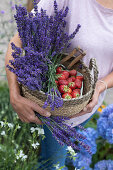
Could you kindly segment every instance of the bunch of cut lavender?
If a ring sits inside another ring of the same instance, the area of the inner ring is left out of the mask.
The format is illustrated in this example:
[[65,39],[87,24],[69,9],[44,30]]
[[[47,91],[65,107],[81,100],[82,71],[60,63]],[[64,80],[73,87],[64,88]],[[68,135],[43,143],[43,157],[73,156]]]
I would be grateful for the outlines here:
[[[81,146],[87,151],[88,151],[89,154],[92,154],[90,146],[89,146],[83,142],[83,140],[87,141],[86,137],[79,133],[78,133],[76,129],[66,124],[65,125],[65,120],[68,120],[69,118],[61,116],[56,116],[46,117],[46,118],[36,112],[35,113],[39,118],[48,128],[52,133],[55,138],[58,142],[59,144],[63,146],[65,143],[68,146],[70,146],[75,150],[79,151],[80,149],[80,147],[76,146],[78,145],[73,142],[74,141],[78,142],[80,146]],[[81,129],[86,131],[86,129],[80,125],[76,126]]]
[[45,103],[44,108],[49,104],[50,104],[52,110],[54,110],[54,108],[62,107],[63,103],[62,99],[59,92],[58,91],[57,86],[55,82],[56,68],[59,64],[60,58],[62,53],[68,48],[70,44],[70,40],[74,38],[77,32],[79,31],[80,25],[78,25],[74,32],[70,35],[67,34],[65,30],[66,28],[66,22],[65,17],[67,16],[68,12],[68,7],[58,10],[58,6],[57,5],[56,0],[54,0],[54,16],[50,16],[50,17],[47,15],[45,10],[41,9],[41,12],[38,12],[37,5],[35,1],[34,2],[34,10],[35,12],[34,16],[33,13],[28,13],[25,7],[16,6],[16,13],[15,17],[20,38],[22,42],[22,49],[16,46],[12,43],[12,48],[14,51],[12,54],[14,60],[9,61],[10,65],[7,65],[10,71],[11,71],[16,74],[18,78],[17,81],[26,86],[31,90],[40,90],[44,91],[47,95],[47,99]]
[[[59,64],[60,59],[62,54],[70,45],[70,40],[74,38],[77,32],[79,31],[80,25],[78,25],[74,32],[69,36],[65,31],[66,26],[66,22],[65,18],[68,13],[68,6],[64,9],[59,10],[57,5],[56,0],[54,0],[54,16],[48,16],[45,10],[41,9],[41,12],[38,12],[37,5],[38,4],[34,3],[34,8],[35,14],[27,13],[26,8],[16,6],[16,13],[15,17],[20,38],[22,42],[22,48],[17,47],[13,42],[12,44],[13,54],[12,52],[13,60],[9,60],[10,65],[7,65],[10,71],[17,75],[18,82],[26,86],[31,90],[40,90],[44,91],[47,96],[47,100],[45,102],[44,108],[50,105],[52,111],[55,108],[62,107],[63,103],[60,93],[57,88],[57,86],[55,82],[56,68]],[[36,114],[41,120],[44,124],[46,124],[60,144],[64,144],[65,143],[70,146],[76,149],[80,149],[76,145],[72,143],[71,138],[75,138],[77,142],[81,136],[72,128],[66,125],[64,122],[65,119],[61,119],[60,117],[53,117],[47,118],[40,116],[42,115]],[[84,143],[80,142],[84,147],[88,149]]]

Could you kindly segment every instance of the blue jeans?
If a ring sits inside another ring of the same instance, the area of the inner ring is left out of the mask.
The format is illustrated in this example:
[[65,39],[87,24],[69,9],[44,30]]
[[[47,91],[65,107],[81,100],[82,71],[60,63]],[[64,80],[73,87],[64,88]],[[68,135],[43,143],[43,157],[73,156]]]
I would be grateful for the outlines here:
[[[54,165],[59,164],[60,167],[65,165],[65,161],[67,153],[67,146],[65,145],[66,146],[61,146],[52,135],[52,134],[46,126],[44,124],[45,138],[46,139],[41,140],[41,151],[40,158],[41,156],[40,163],[41,161],[40,165],[41,163],[40,167],[36,170],[56,170],[56,167],[55,169]],[[80,125],[84,126],[92,117],[93,115],[91,117],[82,123]],[[64,170],[68,169],[66,168],[66,167],[62,169]]]

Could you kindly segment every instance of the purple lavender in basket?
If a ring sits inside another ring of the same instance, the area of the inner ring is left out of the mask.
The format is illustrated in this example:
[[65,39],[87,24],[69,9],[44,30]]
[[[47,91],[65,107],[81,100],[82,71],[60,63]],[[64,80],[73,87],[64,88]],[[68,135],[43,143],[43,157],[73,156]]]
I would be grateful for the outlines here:
[[[57,5],[56,0],[54,0],[54,14],[53,16],[49,16],[47,15],[45,10],[41,9],[40,13],[38,10],[37,4],[36,0],[34,2],[34,8],[35,14],[31,13],[32,12],[28,13],[26,8],[25,7],[17,6],[16,4],[16,13],[14,16],[17,24],[17,28],[20,38],[22,42],[22,48],[17,47],[12,42],[12,48],[14,51],[12,55],[14,59],[9,61],[10,65],[7,65],[10,71],[11,71],[16,74],[18,78],[18,82],[26,86],[31,90],[41,90],[48,93],[47,98],[47,99],[45,103],[44,108],[49,104],[50,104],[51,109],[54,110],[54,108],[62,107],[63,103],[63,101],[60,96],[57,91],[56,93],[57,87],[55,81],[56,70],[55,68],[59,65],[61,53],[62,53],[68,48],[70,44],[70,40],[74,38],[80,27],[80,23],[78,25],[74,32],[70,35],[67,34],[65,30],[66,30],[66,23],[67,25],[65,18],[67,15],[69,10],[68,7],[58,10],[58,6]],[[53,87],[55,91],[55,92],[50,91]],[[59,60],[58,58],[59,55]]]
[[[35,90],[39,90],[43,91],[47,95],[47,99],[43,107],[46,108],[49,104],[52,110],[59,107],[62,107],[63,103],[60,93],[57,88],[55,81],[56,77],[56,69],[59,65],[61,57],[63,52],[65,52],[70,45],[70,40],[73,39],[79,30],[80,26],[79,23],[76,29],[70,36],[65,32],[67,24],[65,18],[68,13],[68,7],[59,10],[57,5],[56,0],[54,0],[54,16],[48,16],[45,10],[41,9],[38,13],[38,8],[35,0],[34,3],[34,8],[35,14],[31,13],[28,13],[25,7],[16,6],[16,15],[14,16],[17,24],[17,28],[20,38],[22,42],[22,48],[17,47],[14,43],[11,44],[14,51],[12,52],[13,60],[9,60],[10,65],[7,65],[10,71],[17,75],[18,82],[28,87],[28,89],[35,91]],[[58,117],[53,117],[47,118],[37,114],[40,119],[51,131],[53,135],[58,141],[62,145],[66,144],[73,147],[75,149],[79,150],[79,147],[71,141],[74,137],[79,143],[79,139],[83,139],[85,138],[74,129],[64,123],[64,118]],[[83,141],[80,141],[80,145],[82,145],[86,150],[90,152],[89,147],[85,145]]]

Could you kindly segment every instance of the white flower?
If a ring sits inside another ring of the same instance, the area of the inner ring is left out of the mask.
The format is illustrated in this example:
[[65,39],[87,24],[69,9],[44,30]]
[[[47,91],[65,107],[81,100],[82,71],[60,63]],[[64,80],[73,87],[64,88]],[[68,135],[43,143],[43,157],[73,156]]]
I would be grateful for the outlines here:
[[23,155],[22,160],[23,162],[26,158],[27,160],[27,155]]
[[0,121],[1,127],[5,126],[4,125],[4,122],[2,121]]
[[23,162],[27,157],[28,156],[24,154],[22,150],[20,150],[19,154],[16,155],[16,159],[21,159]]
[[55,164],[54,167],[58,170],[60,169],[60,165],[59,164]]
[[20,129],[21,127],[22,126],[18,125],[17,129]]
[[113,133],[113,128],[112,130],[112,135]]
[[37,143],[33,143],[32,145],[34,149],[36,149],[38,145],[39,147],[40,144],[38,142]]
[[11,123],[6,124],[8,125],[8,127],[12,129],[12,128],[15,126]]
[[43,135],[44,133],[44,129],[40,128],[36,128],[34,129],[38,130],[38,135]]
[[72,148],[71,146],[68,146],[66,150],[70,151],[69,152],[72,156],[76,156],[78,154],[76,153],[75,152]]
[[7,135],[6,134],[5,131],[2,131],[1,134],[3,136]]
[[32,134],[33,133],[35,132],[35,128],[33,127],[30,128]]
[[32,127],[30,128],[31,132],[32,133],[33,133],[37,130],[38,131],[38,135],[43,135],[44,133],[44,129],[36,127],[37,128]]

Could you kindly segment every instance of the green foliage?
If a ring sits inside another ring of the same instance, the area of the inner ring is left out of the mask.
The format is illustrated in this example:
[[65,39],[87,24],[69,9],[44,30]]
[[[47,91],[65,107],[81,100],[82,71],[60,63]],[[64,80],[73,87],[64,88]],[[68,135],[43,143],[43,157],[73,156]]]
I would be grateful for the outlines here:
[[[39,133],[38,129],[37,132],[35,129],[32,133],[30,129],[38,126],[34,124],[29,124],[23,123],[18,119],[17,115],[12,108],[10,104],[9,93],[7,83],[3,83],[1,84],[0,85],[0,135],[0,169],[4,170],[8,170],[12,169],[17,170],[21,169],[24,170],[29,170],[33,168],[34,167],[34,169],[32,170],[38,169],[35,167],[33,166],[37,165],[38,167],[38,157],[40,146],[41,145],[35,145],[39,143],[36,142],[40,142],[40,138],[38,134]],[[31,145],[33,144],[36,146],[35,147]]]

